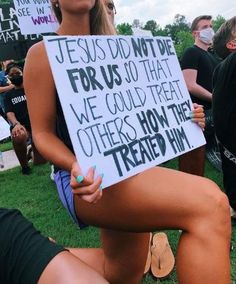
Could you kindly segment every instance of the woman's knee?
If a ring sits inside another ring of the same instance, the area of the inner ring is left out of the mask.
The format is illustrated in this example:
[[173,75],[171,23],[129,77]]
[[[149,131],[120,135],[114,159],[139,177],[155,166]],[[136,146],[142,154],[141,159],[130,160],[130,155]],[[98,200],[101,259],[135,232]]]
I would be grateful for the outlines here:
[[203,206],[202,214],[200,213],[201,222],[197,223],[200,225],[195,228],[204,228],[203,231],[208,230],[214,231],[216,233],[222,234],[228,237],[230,233],[230,208],[228,199],[225,193],[221,191],[217,185],[213,181],[208,181],[206,184],[207,188],[206,193],[205,203]]
[[220,191],[219,191],[213,199],[213,202],[215,206],[215,212],[213,212],[214,219],[217,219],[218,221],[218,227],[224,231],[225,231],[226,233],[227,227],[229,232],[231,227],[230,220],[230,209],[229,202],[228,198],[224,192]]

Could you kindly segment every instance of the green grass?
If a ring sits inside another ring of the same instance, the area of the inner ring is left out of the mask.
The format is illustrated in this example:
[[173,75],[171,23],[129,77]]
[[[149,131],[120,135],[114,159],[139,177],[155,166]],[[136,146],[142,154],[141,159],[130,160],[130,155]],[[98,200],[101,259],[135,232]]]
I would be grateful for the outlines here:
[[8,139],[5,140],[0,142],[0,152],[8,151],[9,150],[13,149],[13,147],[12,142]]
[[[29,176],[21,176],[19,167],[4,172],[0,172],[0,207],[13,208],[19,208],[25,216],[32,221],[37,228],[45,235],[54,238],[57,242],[66,246],[91,247],[100,247],[99,236],[99,230],[95,228],[91,227],[80,231],[75,224],[71,220],[59,201],[54,183],[49,179],[50,169],[49,165],[33,166],[33,173]],[[172,248],[175,254],[178,240],[180,233],[177,231],[166,231]],[[207,174],[222,187],[222,179],[221,174],[217,172],[207,163]],[[235,252],[231,254],[232,266],[232,279],[236,280],[236,256]],[[167,279],[160,281],[164,284],[170,284],[177,283],[175,270]],[[149,284],[156,283],[156,279],[152,278],[151,275],[147,275],[143,280],[143,284]],[[234,227],[233,231],[232,242],[236,248],[236,227]],[[175,160],[168,163],[166,166],[174,168],[176,167],[176,160]]]

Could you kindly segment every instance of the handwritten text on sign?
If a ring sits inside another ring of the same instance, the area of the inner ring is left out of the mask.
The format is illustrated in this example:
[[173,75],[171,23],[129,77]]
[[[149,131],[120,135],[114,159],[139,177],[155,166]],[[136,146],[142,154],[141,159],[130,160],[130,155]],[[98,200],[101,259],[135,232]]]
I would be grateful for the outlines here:
[[202,145],[205,141],[200,128],[190,121],[189,113],[192,109],[192,104],[187,91],[171,39],[164,37],[107,37],[103,36],[75,37],[44,37],[45,43],[56,85],[73,145],[76,156],[85,175],[89,167],[96,165],[98,173],[104,173],[103,186],[108,186],[144,170]]
[[43,33],[54,32],[58,26],[58,23],[53,13],[51,4],[50,0],[14,0],[14,3],[22,35],[23,34],[38,34]]

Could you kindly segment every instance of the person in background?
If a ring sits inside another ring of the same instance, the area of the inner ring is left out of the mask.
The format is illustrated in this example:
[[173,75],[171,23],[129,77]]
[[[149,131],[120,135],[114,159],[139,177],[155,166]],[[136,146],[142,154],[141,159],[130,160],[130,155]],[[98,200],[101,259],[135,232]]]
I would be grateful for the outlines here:
[[[151,231],[170,228],[183,230],[179,242],[176,261],[178,279],[178,283],[198,284],[202,283],[217,284],[230,284],[230,259],[229,254],[231,231],[228,200],[215,183],[205,178],[195,176],[161,167],[154,167],[102,190],[102,177],[99,173],[100,169],[93,167],[96,163],[95,159],[88,170],[87,174],[83,174],[76,159],[58,96],[44,44],[42,41],[30,48],[26,59],[24,71],[27,100],[34,140],[37,148],[43,156],[57,166],[56,181],[57,187],[67,202],[68,210],[78,223],[93,225],[101,228],[101,241],[104,254],[104,262],[96,265],[101,265],[104,272],[105,279],[112,283],[123,283],[136,284],[141,282],[147,256]],[[60,24],[56,34],[63,36],[68,35],[114,35],[115,31],[106,14],[105,6],[102,0],[86,0],[80,1],[52,0],[53,8]]]
[[[0,283],[3,284],[63,284],[77,284],[75,283],[86,284],[92,283],[101,284],[109,284],[101,275],[102,271],[96,271],[96,265],[87,258],[85,253],[86,249],[67,249],[51,241],[36,230],[32,223],[23,216],[19,210],[13,209],[0,208],[0,245],[1,249],[0,258]],[[101,258],[96,261],[102,261]]]
[[4,101],[6,92],[7,92],[14,88],[14,86],[8,79],[5,72],[6,70],[7,65],[10,64],[14,63],[14,60],[6,60],[1,62],[1,68],[2,70],[0,72],[0,114],[7,122],[6,113],[5,115],[5,110]]
[[23,84],[23,74],[21,68],[14,64],[7,67],[6,72],[9,79],[14,87],[6,94],[4,102],[6,115],[9,123],[10,123],[10,128],[13,146],[17,157],[20,163],[21,167],[22,174],[26,175],[30,174],[31,170],[28,164],[27,146],[29,142],[32,146],[33,154],[33,164],[40,164],[45,162],[45,161],[38,152],[33,143],[31,137],[31,127],[28,112],[25,94]]
[[[206,125],[204,133],[207,143],[207,145],[212,146],[210,143],[214,140],[214,131],[212,127],[212,115],[211,111],[212,105],[212,79],[214,70],[219,63],[219,59],[210,52],[208,52],[208,48],[212,45],[212,41],[214,34],[212,26],[212,17],[208,15],[203,15],[194,19],[191,26],[191,31],[195,41],[193,46],[189,48],[185,51],[181,60],[181,65],[184,78],[190,95],[193,102],[203,106],[205,111],[206,119]],[[205,145],[194,150],[179,157],[179,170],[200,176],[204,176],[205,158]]]
[[217,68],[214,74],[213,81],[213,116],[216,134],[217,137],[220,143],[220,150],[222,161],[223,178],[225,191],[229,199],[231,207],[231,214],[234,219],[236,219],[236,131],[235,127],[236,117],[236,97],[235,93],[236,89],[236,17],[233,17],[224,23],[217,32],[213,39],[214,49],[220,57],[224,59],[222,63]]

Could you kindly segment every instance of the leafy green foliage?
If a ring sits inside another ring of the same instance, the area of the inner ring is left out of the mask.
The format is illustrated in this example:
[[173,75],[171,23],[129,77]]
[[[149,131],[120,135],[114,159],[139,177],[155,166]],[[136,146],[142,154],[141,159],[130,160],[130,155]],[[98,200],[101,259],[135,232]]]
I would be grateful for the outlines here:
[[178,32],[182,31],[189,32],[190,30],[189,25],[186,20],[186,17],[182,15],[178,14],[177,14],[174,19],[174,20],[173,24],[169,24],[165,26],[165,30],[167,34],[168,35],[170,36],[175,44],[179,44],[179,39],[177,36]]
[[216,17],[217,18],[213,20],[213,28],[215,32],[220,28],[220,27],[226,20],[223,16],[219,15]]
[[131,35],[133,34],[132,30],[132,26],[131,25],[127,23],[122,23],[124,24],[119,24],[116,26],[117,32],[120,35]]
[[194,41],[194,40],[191,33],[188,31],[180,31],[176,33],[177,43],[175,44],[175,48],[177,55],[178,58],[181,58],[185,50],[189,47],[193,45]]

